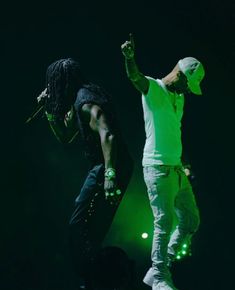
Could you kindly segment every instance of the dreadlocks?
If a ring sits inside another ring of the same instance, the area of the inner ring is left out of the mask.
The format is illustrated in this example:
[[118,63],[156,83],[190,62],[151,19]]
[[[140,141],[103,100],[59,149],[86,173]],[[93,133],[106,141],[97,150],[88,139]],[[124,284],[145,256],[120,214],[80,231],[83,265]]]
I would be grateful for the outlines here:
[[87,83],[84,78],[80,70],[79,63],[70,58],[65,59],[61,59],[53,63],[48,67],[46,75],[46,85],[48,90],[49,96],[46,103],[46,111],[51,113],[59,119],[64,118],[65,113],[68,111],[76,98],[77,91],[83,86],[83,84]]

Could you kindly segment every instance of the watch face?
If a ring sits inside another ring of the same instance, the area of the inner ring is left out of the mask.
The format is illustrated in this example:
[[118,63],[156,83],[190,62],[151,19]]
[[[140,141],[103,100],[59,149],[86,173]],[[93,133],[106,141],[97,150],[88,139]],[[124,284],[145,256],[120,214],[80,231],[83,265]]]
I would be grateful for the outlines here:
[[109,179],[111,179],[115,177],[115,171],[111,169],[108,169],[105,174],[105,176]]

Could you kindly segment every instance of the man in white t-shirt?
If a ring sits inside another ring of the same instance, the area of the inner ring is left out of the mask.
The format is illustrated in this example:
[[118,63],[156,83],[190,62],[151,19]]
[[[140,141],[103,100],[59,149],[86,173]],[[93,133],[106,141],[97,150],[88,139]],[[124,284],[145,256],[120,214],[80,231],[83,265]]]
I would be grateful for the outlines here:
[[121,47],[124,56],[127,75],[137,90],[141,92],[145,126],[146,140],[143,155],[143,159],[144,177],[154,218],[154,232],[152,248],[152,266],[147,273],[143,281],[154,290],[169,290],[176,289],[172,281],[169,266],[172,261],[186,255],[193,234],[197,231],[199,224],[199,214],[192,188],[183,168],[181,160],[182,151],[181,134],[181,119],[183,114],[184,100],[184,94],[190,92],[197,95],[201,95],[200,83],[205,74],[202,64],[196,59],[192,57],[187,57],[179,60],[175,67],[168,75],[161,79],[154,79],[144,75],[139,71],[134,58],[135,53],[133,36],[130,34],[130,40],[125,42]]

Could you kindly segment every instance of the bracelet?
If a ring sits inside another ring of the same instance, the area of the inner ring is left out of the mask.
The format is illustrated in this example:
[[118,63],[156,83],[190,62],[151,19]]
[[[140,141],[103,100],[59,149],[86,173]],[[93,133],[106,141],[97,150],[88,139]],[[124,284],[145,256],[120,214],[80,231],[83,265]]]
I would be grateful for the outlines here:
[[110,194],[107,190],[105,193],[106,198],[112,197],[116,195],[120,196],[122,193],[120,189],[118,189],[114,192],[110,192]]
[[104,174],[105,178],[107,178],[109,180],[115,179],[116,177],[116,170],[115,169],[110,167],[111,168],[108,168],[106,169]]

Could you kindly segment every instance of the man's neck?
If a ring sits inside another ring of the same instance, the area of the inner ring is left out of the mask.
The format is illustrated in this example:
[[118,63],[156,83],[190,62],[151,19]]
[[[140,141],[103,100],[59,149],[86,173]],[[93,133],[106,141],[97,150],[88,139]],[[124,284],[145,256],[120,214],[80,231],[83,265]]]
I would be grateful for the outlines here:
[[172,93],[176,93],[175,86],[174,87],[174,82],[171,81],[165,78],[163,78],[162,81],[166,87],[167,89],[168,90]]
[[176,91],[175,88],[175,83],[177,79],[177,75],[175,71],[173,69],[173,71],[163,78],[162,77],[162,81],[165,85],[168,90],[174,93]]

